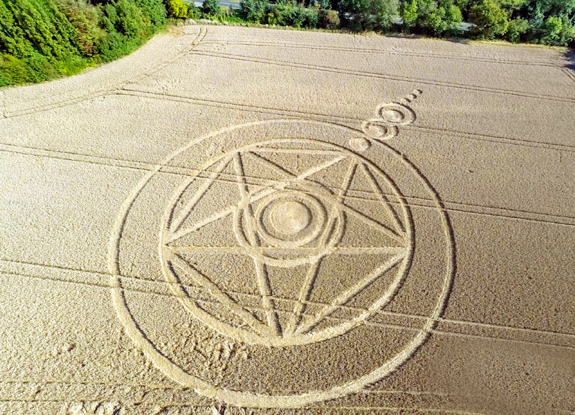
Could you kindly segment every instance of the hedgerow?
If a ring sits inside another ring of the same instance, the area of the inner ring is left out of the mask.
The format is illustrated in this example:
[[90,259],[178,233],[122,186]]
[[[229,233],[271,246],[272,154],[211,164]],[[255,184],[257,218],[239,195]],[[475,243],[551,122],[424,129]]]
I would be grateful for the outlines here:
[[[271,0],[241,0],[241,17],[249,22],[311,28],[316,27],[333,29],[344,28],[354,31],[373,30],[383,32],[396,31],[437,36],[460,36],[481,39],[504,39],[513,42],[523,42],[540,43],[551,45],[567,45],[575,43],[575,0],[329,0],[320,1],[306,0]],[[471,30],[462,31],[460,24],[465,21],[471,24]],[[330,9],[336,7],[338,12]],[[337,13],[337,20],[333,17]]]
[[74,74],[89,66],[112,60],[131,52],[165,25],[167,13],[162,0],[118,0],[102,1],[92,5],[83,0],[5,0],[0,3],[0,86],[48,80],[61,76]]

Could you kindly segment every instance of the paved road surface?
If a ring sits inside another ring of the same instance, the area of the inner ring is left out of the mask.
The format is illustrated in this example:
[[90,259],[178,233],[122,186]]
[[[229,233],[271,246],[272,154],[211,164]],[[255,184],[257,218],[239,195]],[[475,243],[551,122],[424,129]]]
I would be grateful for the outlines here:
[[[219,0],[220,7],[221,6],[234,8],[232,9],[239,9],[240,7],[240,3],[227,0]],[[199,7],[203,6],[203,2],[195,1],[194,4],[195,5]]]

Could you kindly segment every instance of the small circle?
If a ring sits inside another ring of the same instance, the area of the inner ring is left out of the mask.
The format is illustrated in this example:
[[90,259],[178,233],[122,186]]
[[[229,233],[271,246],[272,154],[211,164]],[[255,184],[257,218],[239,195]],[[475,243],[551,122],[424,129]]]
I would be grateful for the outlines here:
[[311,221],[311,212],[304,204],[298,201],[290,200],[282,201],[271,206],[269,214],[271,223],[275,230],[281,233],[291,236],[297,234],[307,228]]
[[415,113],[409,108],[404,105],[397,103],[387,103],[380,106],[377,111],[381,117],[384,123],[387,123],[394,126],[401,125],[406,125],[411,123],[416,120]]
[[401,122],[405,117],[402,112],[399,111],[394,109],[390,109],[382,112],[383,117],[388,120],[392,122]]
[[371,145],[370,141],[362,137],[355,137],[351,139],[350,138],[349,143],[350,147],[355,150],[358,151],[362,152],[368,150],[371,146]]
[[376,118],[372,118],[374,119],[367,120],[362,123],[362,130],[368,137],[379,140],[386,140],[390,139],[394,137],[398,134],[398,130],[396,126],[392,123],[388,123],[384,120]]

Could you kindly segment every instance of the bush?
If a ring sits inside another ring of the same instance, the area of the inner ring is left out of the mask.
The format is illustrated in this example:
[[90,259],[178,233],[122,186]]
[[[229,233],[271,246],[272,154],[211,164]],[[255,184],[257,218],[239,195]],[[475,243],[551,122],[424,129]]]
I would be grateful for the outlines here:
[[77,33],[79,46],[83,54],[87,56],[93,56],[96,52],[95,47],[105,35],[105,31],[99,26],[99,14],[96,8],[90,6],[82,0],[57,0],[58,5],[61,10],[69,21],[74,27]]
[[[29,79],[25,82],[39,82],[53,78],[60,75],[54,65],[48,61],[46,57],[36,53],[24,59],[23,62],[28,68]],[[74,73],[78,72],[84,68],[84,62],[80,59],[77,58],[76,62],[73,63],[73,67],[65,68],[63,72]]]
[[307,28],[317,28],[319,24],[319,9],[310,7],[305,9],[306,10],[304,23],[303,26]]
[[0,85],[6,85],[27,82],[38,82],[64,75],[74,74],[89,66],[114,59],[131,52],[165,24],[167,12],[162,0],[92,0],[91,4],[84,0],[12,0],[0,2]]
[[182,0],[167,0],[166,6],[167,10],[168,16],[172,18],[187,18],[189,11],[187,4],[183,3]]
[[226,8],[221,6],[219,13],[215,16],[210,17],[221,23],[235,23],[240,24],[245,23],[245,20],[240,16],[241,12],[231,7]]
[[[144,14],[149,20],[150,25],[154,29],[151,31],[155,32],[164,25],[166,20],[167,14],[167,10],[162,0],[136,0],[136,5],[141,8]],[[184,4],[184,6],[188,6]]]
[[32,78],[29,66],[22,60],[8,54],[2,54],[0,57],[0,86],[4,86],[23,83],[31,82]]
[[564,17],[550,16],[544,22],[542,26],[542,34],[540,40],[543,43],[551,45],[568,45],[575,37],[575,28],[569,24],[568,20]]
[[412,0],[409,2],[403,2],[401,9],[401,17],[403,21],[403,27],[408,31],[415,26],[418,15],[418,5],[416,0]]
[[147,27],[142,10],[138,8],[134,1],[126,0],[117,0],[115,5],[117,12],[117,20],[115,21],[115,25],[118,31],[126,37],[133,39],[141,39],[146,32]]
[[524,35],[528,30],[530,26],[528,21],[521,18],[517,18],[510,21],[506,36],[508,40],[515,43],[519,42]]
[[202,14],[201,9],[192,4],[191,3],[188,7],[188,11],[187,18],[192,19],[197,19],[201,18]]
[[5,85],[43,81],[61,75],[75,73],[91,64],[87,58],[91,54],[91,45],[87,38],[81,38],[75,27],[68,19],[56,3],[51,0],[20,0],[0,3],[0,84]]
[[399,5],[398,0],[340,0],[338,5],[339,9],[339,14],[342,24],[355,31],[368,30],[379,30],[384,31],[392,27],[393,19],[399,15]]
[[454,4],[447,7],[446,11],[447,23],[446,33],[451,34],[460,34],[460,26],[463,21],[463,16],[460,8]]
[[203,3],[202,8],[202,12],[210,16],[215,16],[219,13],[220,9],[219,1],[217,0],[204,0]]
[[74,27],[53,1],[31,0],[20,0],[12,2],[0,2],[0,51],[9,53],[20,59],[30,55],[36,51],[53,59],[58,59],[70,54],[79,54],[78,35]]
[[472,6],[469,15],[470,21],[476,25],[475,33],[479,38],[492,39],[497,35],[503,35],[507,32],[509,25],[508,12],[493,0],[480,0],[482,1]]
[[269,24],[278,24],[284,26],[289,26],[310,28],[314,28],[318,27],[319,21],[319,10],[314,7],[307,7],[293,3],[278,3],[267,7],[266,22]]
[[108,33],[98,46],[97,53],[97,58],[98,62],[109,62],[130,53],[137,45],[132,42],[127,41],[120,33],[116,32]]
[[340,19],[337,11],[333,10],[321,9],[318,12],[318,27],[326,29],[333,30],[339,28],[340,24]]
[[269,5],[270,5],[268,0],[242,0],[240,3],[240,11],[242,15],[247,21],[259,23],[263,23],[266,18],[267,10]]
[[[164,25],[166,14],[165,8],[161,14],[159,7],[164,7],[161,0],[113,0],[108,3],[99,7],[100,13],[100,25],[105,28],[107,33],[98,46],[98,56],[95,57],[98,62],[105,62],[113,60],[130,53],[143,43],[147,38],[159,30]],[[155,25],[154,21],[159,21]]]

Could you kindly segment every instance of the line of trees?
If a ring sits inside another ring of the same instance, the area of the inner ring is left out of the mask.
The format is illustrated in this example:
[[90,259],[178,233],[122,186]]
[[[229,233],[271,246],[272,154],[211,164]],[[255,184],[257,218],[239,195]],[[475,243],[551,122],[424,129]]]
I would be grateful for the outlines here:
[[[247,20],[260,23],[327,28],[343,27],[355,31],[372,30],[385,32],[394,31],[440,36],[465,36],[483,39],[503,39],[513,42],[529,42],[553,45],[567,45],[575,41],[575,0],[335,0],[294,2],[290,0],[242,0],[241,7],[243,15]],[[470,31],[461,32],[460,26],[464,21],[472,24]]]
[[132,51],[165,25],[167,14],[163,0],[93,0],[89,3],[85,0],[3,0],[0,4],[0,86],[32,82],[38,82],[76,73],[87,67],[103,62],[111,61]]

